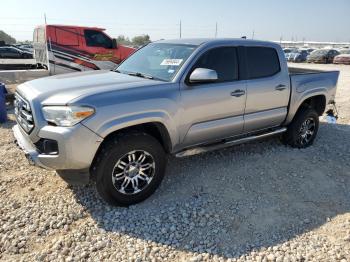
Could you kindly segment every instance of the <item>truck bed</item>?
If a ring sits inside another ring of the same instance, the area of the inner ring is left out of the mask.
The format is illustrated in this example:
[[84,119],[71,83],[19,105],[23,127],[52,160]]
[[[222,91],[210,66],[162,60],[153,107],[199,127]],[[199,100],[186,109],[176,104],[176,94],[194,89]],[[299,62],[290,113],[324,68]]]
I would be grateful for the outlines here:
[[290,122],[299,107],[299,102],[303,101],[310,96],[314,96],[318,94],[326,94],[326,103],[332,103],[335,98],[336,89],[339,73],[339,71],[328,71],[309,69],[298,68],[288,67],[291,86],[291,91],[290,106],[287,118],[287,122]]
[[320,70],[314,69],[300,68],[292,67],[288,67],[289,74],[292,75],[309,74],[318,73],[331,72],[329,71]]

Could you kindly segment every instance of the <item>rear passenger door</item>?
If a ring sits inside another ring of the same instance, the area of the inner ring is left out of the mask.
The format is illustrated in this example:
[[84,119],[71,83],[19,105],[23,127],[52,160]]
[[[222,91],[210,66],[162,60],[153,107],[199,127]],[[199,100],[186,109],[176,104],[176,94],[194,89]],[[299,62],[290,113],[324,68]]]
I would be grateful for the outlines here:
[[253,47],[245,47],[246,60],[247,96],[244,119],[245,119],[244,130],[245,133],[255,131],[280,125],[286,117],[290,94],[290,85],[288,69],[286,63],[281,63],[276,49],[271,47],[251,46]]

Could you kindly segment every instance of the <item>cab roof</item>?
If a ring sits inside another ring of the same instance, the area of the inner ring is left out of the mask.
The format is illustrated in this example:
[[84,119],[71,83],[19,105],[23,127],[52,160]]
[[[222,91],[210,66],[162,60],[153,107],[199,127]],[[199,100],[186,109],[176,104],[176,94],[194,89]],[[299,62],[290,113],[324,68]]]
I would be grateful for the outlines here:
[[95,30],[104,31],[107,29],[103,28],[95,27],[84,26],[68,25],[51,24],[45,24],[47,25],[43,25],[37,26],[37,28],[42,27],[51,27],[68,28],[79,28]]
[[248,44],[254,45],[279,46],[279,45],[273,42],[265,41],[255,40],[240,38],[186,38],[180,38],[182,39],[177,39],[163,40],[155,41],[158,43],[165,43],[194,45],[198,46],[204,44],[223,44],[227,43],[228,44],[233,43],[238,45],[242,44],[243,45],[250,45]]

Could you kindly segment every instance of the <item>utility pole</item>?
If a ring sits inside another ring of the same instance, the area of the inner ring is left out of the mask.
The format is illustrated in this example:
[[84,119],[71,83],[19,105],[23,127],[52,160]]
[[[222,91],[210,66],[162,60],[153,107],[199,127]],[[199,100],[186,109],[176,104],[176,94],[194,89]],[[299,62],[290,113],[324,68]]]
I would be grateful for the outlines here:
[[182,23],[180,19],[179,30],[179,37],[182,38]]
[[252,39],[254,39],[255,34],[255,30],[253,29],[252,35]]
[[216,21],[215,32],[215,38],[217,38],[218,27],[218,23]]
[[45,24],[47,24],[46,15],[46,13],[44,13],[44,18]]

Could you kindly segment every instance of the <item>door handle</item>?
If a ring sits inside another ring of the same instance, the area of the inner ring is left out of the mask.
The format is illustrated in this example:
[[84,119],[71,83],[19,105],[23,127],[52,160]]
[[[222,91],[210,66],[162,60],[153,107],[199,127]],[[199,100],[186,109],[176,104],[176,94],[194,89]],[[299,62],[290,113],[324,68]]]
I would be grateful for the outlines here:
[[280,91],[285,90],[287,88],[286,85],[280,84],[276,86],[275,89],[275,90]]
[[236,90],[232,92],[231,91],[231,96],[239,97],[244,95],[245,93],[245,91],[243,90],[238,90],[240,89]]

